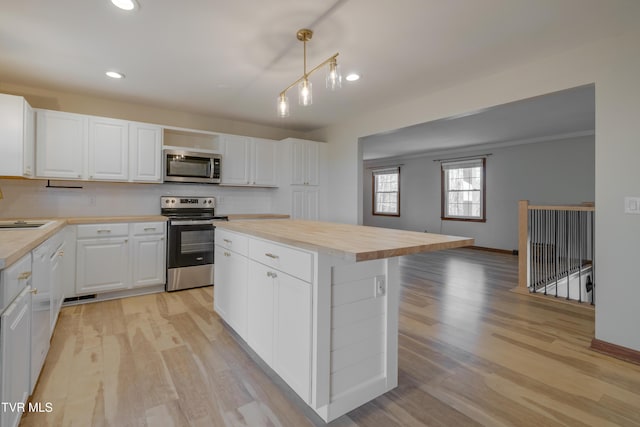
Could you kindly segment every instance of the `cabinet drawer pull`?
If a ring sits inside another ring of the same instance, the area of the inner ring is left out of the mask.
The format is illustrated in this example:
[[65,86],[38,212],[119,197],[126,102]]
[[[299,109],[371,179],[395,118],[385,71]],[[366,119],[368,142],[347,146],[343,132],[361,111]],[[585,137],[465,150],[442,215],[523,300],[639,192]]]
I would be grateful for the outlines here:
[[97,230],[97,233],[109,233],[112,231],[109,229],[101,229]]
[[201,261],[205,258],[201,257],[197,257],[196,259],[197,261]]
[[32,272],[23,272],[18,276],[18,280],[25,280],[32,276]]
[[224,242],[228,244],[232,244],[232,241],[228,239],[223,239]]
[[273,259],[279,259],[279,256],[271,253],[265,253],[265,257],[266,256]]
[[30,292],[34,295],[38,294],[38,290],[37,288],[33,288]]
[[154,227],[148,227],[144,228],[144,231],[154,231],[157,229]]

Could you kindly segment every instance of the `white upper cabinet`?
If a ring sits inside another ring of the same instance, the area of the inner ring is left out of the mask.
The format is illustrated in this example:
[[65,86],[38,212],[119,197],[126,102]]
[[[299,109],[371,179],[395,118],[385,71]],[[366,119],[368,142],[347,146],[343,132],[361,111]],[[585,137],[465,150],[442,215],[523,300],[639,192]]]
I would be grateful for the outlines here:
[[161,126],[150,125],[142,123],[130,123],[129,128],[129,144],[130,148],[129,155],[129,177],[131,181],[138,182],[162,182],[162,138],[163,134]]
[[222,139],[223,151],[221,184],[244,186],[274,187],[278,185],[277,172],[277,141],[233,135],[224,135]]
[[88,135],[88,120],[87,116],[76,114],[46,110],[38,110],[36,114],[36,176],[44,178],[54,178],[81,179],[85,177],[85,163],[86,143]]
[[120,120],[98,117],[91,117],[89,120],[89,138],[88,142],[89,154],[89,180],[98,180],[124,181],[128,180],[128,167],[129,135],[128,122]]
[[251,138],[247,137],[232,135],[224,135],[222,139],[223,149],[221,176],[221,184],[236,185],[250,185],[250,164]]
[[4,94],[0,94],[0,142],[2,149],[2,156],[0,156],[0,176],[17,176],[32,177],[34,173],[34,151],[35,129],[34,114],[33,110],[23,97]]
[[299,185],[319,185],[319,150],[318,143],[313,141],[300,140],[296,139],[289,139],[291,142],[292,179],[290,184]]
[[262,186],[278,186],[277,164],[278,142],[273,140],[254,138],[252,155],[253,163],[252,167],[253,177],[252,181],[253,185]]

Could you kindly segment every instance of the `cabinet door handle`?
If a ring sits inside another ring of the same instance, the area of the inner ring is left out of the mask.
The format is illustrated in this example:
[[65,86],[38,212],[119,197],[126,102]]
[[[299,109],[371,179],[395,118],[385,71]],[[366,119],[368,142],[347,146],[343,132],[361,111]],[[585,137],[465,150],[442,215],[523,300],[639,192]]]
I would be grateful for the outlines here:
[[230,253],[225,251],[224,254],[224,256],[229,257],[232,255]]
[[32,276],[32,272],[23,272],[18,276],[18,280],[25,280]]
[[271,271],[267,272],[267,277],[273,278],[277,278],[277,274],[274,272],[269,272]]
[[201,257],[197,257],[196,259],[197,261],[201,261],[205,258]]
[[232,244],[232,241],[228,239],[223,239],[224,242],[228,244]]
[[266,256],[273,259],[279,259],[279,256],[271,253],[265,253],[265,257]]
[[37,288],[33,288],[30,292],[34,295],[38,294],[38,290]]
[[109,233],[112,231],[109,229],[101,229],[97,230],[97,233]]
[[148,227],[143,229],[145,230],[143,231],[154,231],[157,229],[154,227]]

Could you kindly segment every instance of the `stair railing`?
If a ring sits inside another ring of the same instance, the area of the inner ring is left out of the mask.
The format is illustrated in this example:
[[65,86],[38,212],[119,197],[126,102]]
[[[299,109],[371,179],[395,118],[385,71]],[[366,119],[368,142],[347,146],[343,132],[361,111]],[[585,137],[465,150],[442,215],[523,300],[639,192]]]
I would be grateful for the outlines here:
[[594,226],[595,208],[591,202],[578,205],[531,205],[528,200],[520,200],[519,205],[519,288],[532,293],[540,293],[595,304]]

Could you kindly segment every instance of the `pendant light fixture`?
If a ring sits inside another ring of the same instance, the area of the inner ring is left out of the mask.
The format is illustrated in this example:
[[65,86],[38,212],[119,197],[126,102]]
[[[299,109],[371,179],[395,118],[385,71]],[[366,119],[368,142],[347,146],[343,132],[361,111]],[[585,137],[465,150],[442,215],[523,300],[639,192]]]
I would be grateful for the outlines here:
[[328,64],[328,68],[326,78],[326,87],[331,90],[335,90],[340,88],[342,79],[337,61],[338,52],[307,72],[306,43],[313,37],[313,31],[309,29],[300,29],[297,33],[297,39],[303,43],[303,75],[291,84],[280,93],[277,100],[277,113],[279,117],[288,117],[290,114],[289,100],[286,94],[288,90],[298,85],[298,105],[307,106],[312,104],[312,84],[309,80],[310,75],[322,67]]

